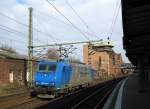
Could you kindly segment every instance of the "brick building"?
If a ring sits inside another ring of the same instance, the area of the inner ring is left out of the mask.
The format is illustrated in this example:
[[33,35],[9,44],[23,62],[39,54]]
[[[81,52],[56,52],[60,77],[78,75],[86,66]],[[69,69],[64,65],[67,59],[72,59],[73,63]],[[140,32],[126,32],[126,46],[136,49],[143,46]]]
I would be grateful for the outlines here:
[[19,85],[24,85],[26,80],[26,69],[27,63],[25,57],[26,56],[10,53],[9,53],[5,51],[0,51],[0,84],[16,83],[21,84]]
[[[11,84],[22,85],[26,85],[27,83],[28,76],[27,69],[27,56],[13,53],[10,53],[6,51],[0,50],[0,82],[1,86],[3,84]],[[32,70],[36,69],[37,65],[35,61],[34,63],[34,69]]]
[[120,74],[121,71],[120,66],[123,62],[121,55],[122,54],[119,54],[115,53],[113,49],[113,45],[111,43],[105,42],[99,42],[101,43],[88,44],[83,46],[83,59],[84,63],[88,64],[86,65],[90,64],[90,60],[91,60],[91,64],[92,68],[99,72],[100,74],[101,76],[101,74],[110,75],[116,75]]

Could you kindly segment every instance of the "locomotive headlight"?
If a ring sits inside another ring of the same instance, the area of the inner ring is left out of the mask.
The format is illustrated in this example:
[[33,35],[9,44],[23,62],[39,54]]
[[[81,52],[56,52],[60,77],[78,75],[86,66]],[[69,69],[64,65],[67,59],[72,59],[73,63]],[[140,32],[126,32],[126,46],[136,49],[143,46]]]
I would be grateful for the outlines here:
[[57,90],[60,90],[60,88],[57,88]]
[[35,82],[35,84],[39,84],[39,82]]

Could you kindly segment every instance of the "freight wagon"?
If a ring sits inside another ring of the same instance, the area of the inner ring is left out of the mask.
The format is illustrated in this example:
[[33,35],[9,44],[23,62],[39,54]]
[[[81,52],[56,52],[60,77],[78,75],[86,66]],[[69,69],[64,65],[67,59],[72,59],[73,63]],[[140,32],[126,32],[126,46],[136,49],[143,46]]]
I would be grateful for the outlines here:
[[69,93],[78,89],[84,88],[89,86],[93,79],[93,75],[95,71],[96,70],[94,70],[82,63],[71,63],[67,61],[60,61],[56,62],[46,61],[40,61],[38,65],[38,68],[36,72],[35,71],[34,82],[34,88],[31,92],[31,95],[32,97],[37,96],[41,98],[53,98],[57,96],[63,96],[68,93]]

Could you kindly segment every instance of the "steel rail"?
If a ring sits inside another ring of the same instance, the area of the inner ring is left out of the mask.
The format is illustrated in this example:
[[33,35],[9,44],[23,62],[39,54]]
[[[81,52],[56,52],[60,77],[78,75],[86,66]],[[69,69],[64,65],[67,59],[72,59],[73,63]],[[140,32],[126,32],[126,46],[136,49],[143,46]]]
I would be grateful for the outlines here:
[[54,99],[48,100],[43,100],[36,98],[32,98],[25,101],[21,103],[19,103],[9,106],[8,106],[4,109],[20,109],[21,108],[22,109],[22,107],[26,107],[24,108],[26,109],[28,105],[29,108],[36,108],[40,106],[44,105],[48,103],[54,102],[68,96],[71,96],[73,94],[79,93],[83,90],[79,90],[77,91],[73,92],[75,93],[71,93],[63,97],[59,97]]
[[97,104],[94,108],[95,109],[99,109],[100,103],[101,105],[103,101],[109,96],[112,91],[113,91],[114,87],[113,87],[108,91],[107,92]]
[[[23,106],[25,106],[29,104],[30,104],[35,101],[36,101],[40,100],[36,98],[33,98],[29,99],[23,102],[24,103],[18,103],[7,107],[4,109],[17,109],[17,107],[25,105]],[[26,108],[27,107],[25,107],[25,108]]]
[[75,105],[72,107],[71,108],[71,109],[75,109],[87,101],[92,97],[99,93],[100,92],[101,92],[106,88],[110,86],[110,84],[112,84],[114,81],[110,83],[109,84],[105,85],[101,88],[95,91],[95,92],[83,99]]
[[15,93],[2,96],[0,96],[0,101],[4,99],[5,99],[17,96],[25,94],[29,93],[27,92],[29,91],[25,91],[23,92]]

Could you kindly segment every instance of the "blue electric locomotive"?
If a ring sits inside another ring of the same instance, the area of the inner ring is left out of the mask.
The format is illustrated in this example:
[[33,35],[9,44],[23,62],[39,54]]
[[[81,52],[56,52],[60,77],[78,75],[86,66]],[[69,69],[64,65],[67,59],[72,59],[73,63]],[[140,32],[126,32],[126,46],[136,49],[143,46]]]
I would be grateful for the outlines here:
[[36,95],[39,97],[44,98],[54,97],[59,95],[63,95],[72,91],[78,89],[82,87],[87,87],[92,80],[93,78],[93,70],[86,66],[87,65],[76,63],[71,63],[67,61],[60,61],[56,62],[48,61],[40,61],[38,65],[38,68],[36,72],[35,73],[34,79],[35,87],[31,94],[31,96]]

